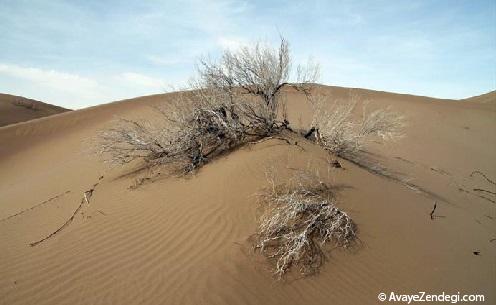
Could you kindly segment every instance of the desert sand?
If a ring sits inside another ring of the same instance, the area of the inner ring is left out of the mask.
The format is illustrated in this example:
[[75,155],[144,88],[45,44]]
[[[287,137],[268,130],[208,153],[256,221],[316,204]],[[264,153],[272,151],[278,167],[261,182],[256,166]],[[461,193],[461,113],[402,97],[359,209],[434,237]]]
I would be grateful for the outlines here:
[[70,110],[61,107],[22,97],[6,94],[0,94],[0,127],[8,125],[48,116],[59,113],[65,112]]
[[[405,137],[393,143],[371,146],[370,161],[379,163],[399,177],[400,181],[379,176],[346,160],[339,160],[345,169],[328,168],[328,153],[310,142],[300,141],[299,147],[275,140],[243,147],[210,163],[188,178],[169,177],[166,172],[158,179],[132,189],[141,174],[133,174],[131,167],[110,167],[91,151],[97,131],[111,126],[115,116],[145,118],[151,114],[149,106],[169,100],[174,94],[147,96],[69,112],[0,128],[0,304],[369,304],[378,303],[377,296],[380,292],[414,293],[418,291],[453,294],[485,294],[487,304],[496,304],[496,197],[473,189],[483,189],[496,193],[496,187],[475,171],[479,171],[492,181],[496,180],[496,93],[459,101],[354,89],[372,108],[389,106],[405,115],[408,123]],[[319,170],[338,190],[338,206],[351,215],[358,226],[361,246],[350,251],[339,249],[332,252],[318,275],[303,278],[291,277],[278,281],[272,276],[268,261],[253,250],[250,239],[256,231],[259,211],[254,195],[267,185],[263,173],[269,164],[278,168],[283,178],[289,177],[293,169],[310,167]],[[312,109],[301,93],[288,91],[288,109],[290,121],[302,128],[308,127]],[[45,237],[62,225],[78,207],[86,191],[94,189],[89,200],[66,228],[51,238],[33,247],[29,244]],[[321,86],[321,90],[337,99],[346,97],[351,89]],[[433,220],[429,215],[437,203]]]

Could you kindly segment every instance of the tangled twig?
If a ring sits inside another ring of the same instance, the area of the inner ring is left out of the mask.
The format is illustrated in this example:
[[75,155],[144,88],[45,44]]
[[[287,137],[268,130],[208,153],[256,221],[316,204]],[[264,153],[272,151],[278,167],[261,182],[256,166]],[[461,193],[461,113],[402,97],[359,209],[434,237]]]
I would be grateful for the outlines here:
[[261,219],[256,247],[268,258],[275,261],[275,274],[280,278],[293,266],[298,266],[302,275],[309,275],[315,273],[325,261],[326,257],[324,249],[326,245],[333,244],[340,247],[349,247],[354,243],[357,237],[357,227],[347,214],[336,207],[329,187],[320,181],[307,179],[308,177],[299,176],[295,181],[294,185],[275,185],[274,180],[268,180],[271,186],[268,192],[262,194],[261,199],[266,209]]

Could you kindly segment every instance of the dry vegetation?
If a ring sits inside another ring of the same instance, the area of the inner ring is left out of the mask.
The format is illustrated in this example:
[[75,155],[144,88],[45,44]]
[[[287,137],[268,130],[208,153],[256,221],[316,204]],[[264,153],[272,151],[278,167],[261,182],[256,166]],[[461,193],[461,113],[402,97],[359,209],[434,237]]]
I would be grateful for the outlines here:
[[15,106],[26,108],[26,109],[34,111],[39,111],[40,109],[38,105],[36,105],[34,101],[28,100],[24,100],[19,98],[17,99],[16,99],[11,103]]
[[315,175],[308,172],[300,172],[288,183],[277,185],[271,175],[268,180],[271,187],[260,195],[260,200],[265,211],[261,218],[257,238],[256,248],[267,257],[274,262],[274,273],[280,278],[293,267],[298,268],[299,272],[304,275],[314,274],[324,262],[326,257],[325,249],[332,245],[340,247],[348,247],[355,243],[357,236],[357,229],[351,218],[347,214],[336,207],[334,195],[331,188]]
[[356,154],[362,150],[369,140],[377,137],[384,141],[399,138],[403,136],[402,131],[404,127],[404,120],[403,116],[388,109],[378,109],[369,113],[364,105],[362,116],[360,119],[354,119],[353,112],[356,108],[358,101],[358,97],[351,94],[349,100],[343,103],[326,104],[324,100],[321,99],[313,103],[314,108],[314,116],[312,122],[314,139],[317,143],[330,152],[337,155],[345,158]]
[[355,97],[344,103],[335,103],[330,108],[325,97],[317,99],[313,96],[310,84],[315,82],[319,74],[319,66],[309,60],[307,66],[298,66],[296,70],[296,83],[289,83],[291,71],[291,63],[288,44],[283,38],[277,50],[259,43],[252,47],[245,47],[235,51],[225,51],[218,62],[205,59],[199,61],[197,78],[191,83],[192,91],[180,93],[175,100],[156,109],[160,117],[155,123],[122,119],[115,127],[101,133],[101,151],[109,163],[124,164],[139,160],[143,160],[147,166],[171,164],[176,166],[184,173],[191,172],[218,156],[248,142],[274,136],[284,130],[292,130],[286,118],[282,87],[290,86],[304,93],[315,108],[311,131],[304,137],[309,138],[313,135],[313,140],[331,153],[345,157],[362,149],[367,140],[375,136],[385,140],[400,136],[403,125],[402,117],[388,109],[380,109],[366,114],[365,109],[361,121],[353,121],[353,112],[357,102]]
[[[289,85],[304,93],[315,109],[315,114],[309,131],[298,135],[314,141],[332,154],[346,157],[361,151],[369,139],[376,137],[386,140],[401,136],[402,117],[388,109],[381,109],[369,112],[364,109],[361,119],[355,119],[356,97],[351,97],[349,102],[329,104],[325,97],[313,96],[310,85],[316,81],[319,73],[318,66],[310,61],[306,67],[299,66],[296,70],[296,83],[290,83],[291,65],[288,43],[283,38],[277,50],[262,44],[242,48],[237,51],[225,51],[219,61],[201,60],[198,67],[198,78],[192,82],[192,91],[177,93],[177,99],[155,109],[159,115],[157,122],[122,119],[114,128],[102,132],[100,152],[105,155],[107,161],[116,164],[125,164],[138,160],[144,161],[147,167],[173,165],[182,173],[190,173],[220,155],[247,143],[283,135],[283,130],[296,134],[287,119],[282,88]],[[345,247],[352,245],[356,239],[357,229],[350,217],[335,206],[335,201],[330,187],[311,175],[305,174],[295,178],[292,183],[277,185],[272,181],[271,189],[260,196],[266,210],[261,220],[256,247],[265,255],[275,261],[275,273],[282,277],[292,266],[297,266],[302,274],[311,274],[317,271],[325,259],[325,248],[330,245]]]
[[126,120],[122,120],[114,128],[104,131],[101,135],[101,151],[110,163],[123,164],[139,159],[151,166],[169,164],[177,165],[182,172],[190,172],[200,167],[213,158],[242,144],[274,135],[285,129],[289,129],[289,124],[283,112],[281,90],[286,85],[305,90],[318,74],[318,68],[315,64],[305,68],[299,67],[297,73],[298,85],[289,85],[290,61],[288,44],[283,38],[278,49],[273,49],[265,45],[258,44],[251,48],[245,47],[236,52],[226,51],[218,62],[201,59],[198,71],[198,78],[192,82],[192,91],[181,93],[175,101],[157,109],[163,119],[155,123]]

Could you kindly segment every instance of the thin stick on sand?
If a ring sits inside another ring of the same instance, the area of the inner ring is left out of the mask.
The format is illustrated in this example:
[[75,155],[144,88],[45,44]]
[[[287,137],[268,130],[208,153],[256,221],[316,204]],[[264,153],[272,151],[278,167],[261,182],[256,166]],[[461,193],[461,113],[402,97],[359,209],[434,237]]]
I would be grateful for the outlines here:
[[474,174],[478,174],[480,175],[486,180],[490,183],[494,185],[496,185],[496,182],[495,182],[488,178],[485,174],[480,171],[476,170],[478,171],[473,171],[470,175],[470,177],[473,177]]
[[60,227],[55,231],[50,234],[44,238],[38,241],[30,243],[29,245],[33,247],[47,240],[55,235],[61,231],[71,223],[77,214],[81,209],[85,201],[85,198],[83,198],[77,209],[74,212],[70,218]]
[[67,191],[59,194],[46,200],[31,207],[27,209],[21,211],[15,214],[9,216],[0,220],[0,222],[2,222],[12,218],[20,215],[24,213],[34,209],[43,205],[59,198],[66,194],[70,193],[70,190]]
[[431,212],[430,211],[430,216],[431,220],[433,220],[435,216],[434,217],[434,213],[437,207],[437,203],[435,202],[434,201],[434,206]]
[[[37,245],[49,239],[54,236],[65,228],[71,223],[82,208],[84,204],[85,203],[89,205],[90,199],[96,187],[101,182],[96,182],[90,190],[84,192],[83,196],[79,205],[68,220],[61,226],[56,230],[47,236],[40,240],[28,244],[32,247]],[[103,175],[99,179],[99,181],[103,179]]]

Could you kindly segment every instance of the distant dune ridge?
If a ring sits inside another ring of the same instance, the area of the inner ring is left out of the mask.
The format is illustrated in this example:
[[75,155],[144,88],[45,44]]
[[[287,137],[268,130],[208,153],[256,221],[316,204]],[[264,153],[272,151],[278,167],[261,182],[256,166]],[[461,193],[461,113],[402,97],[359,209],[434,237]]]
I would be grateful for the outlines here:
[[48,116],[68,111],[71,111],[65,108],[22,97],[6,94],[0,94],[0,127],[8,125]]
[[[243,147],[206,165],[190,178],[167,177],[167,172],[138,188],[133,188],[143,176],[132,173],[133,166],[110,168],[91,152],[92,141],[98,132],[113,125],[115,117],[148,119],[152,114],[151,106],[170,101],[177,93],[146,96],[64,113],[55,116],[0,128],[0,304],[346,304],[376,304],[379,292],[446,294],[484,294],[488,305],[496,302],[496,261],[496,212],[495,208],[496,152],[496,129],[495,92],[464,100],[456,101],[359,89],[352,89],[371,109],[389,106],[407,117],[406,137],[386,145],[372,145],[368,150],[369,161],[387,168],[398,180],[377,175],[346,160],[338,159],[343,168],[329,167],[329,154],[319,147],[299,138],[296,146],[273,140]],[[250,240],[256,230],[259,211],[254,195],[267,185],[264,173],[269,165],[279,170],[281,179],[289,179],[296,169],[318,169],[326,181],[336,188],[338,207],[348,213],[358,225],[362,247],[351,252],[340,250],[332,251],[328,261],[315,277],[275,282],[265,259],[253,251]],[[294,128],[308,129],[313,112],[303,93],[287,88],[288,118]],[[315,89],[329,96],[331,101],[346,101],[351,89],[316,85]],[[13,97],[1,95],[1,107],[21,113],[37,112],[26,106],[12,106]],[[33,247],[31,243],[41,240],[64,224],[78,210],[68,226],[51,238]],[[53,113],[68,111],[58,107]]]
[[493,106],[495,106],[496,104],[496,91],[493,91],[480,95],[464,99],[461,101],[467,101],[480,103],[485,104],[489,104]]

